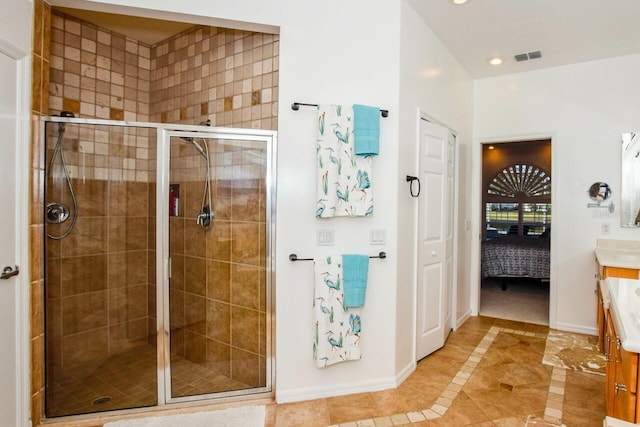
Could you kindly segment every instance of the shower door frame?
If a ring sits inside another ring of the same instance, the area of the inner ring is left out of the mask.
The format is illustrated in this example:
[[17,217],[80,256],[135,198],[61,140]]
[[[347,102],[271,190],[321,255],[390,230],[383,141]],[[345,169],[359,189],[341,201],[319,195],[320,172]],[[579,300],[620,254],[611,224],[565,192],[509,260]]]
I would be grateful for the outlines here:
[[[156,311],[163,314],[157,316],[157,346],[162,350],[158,352],[158,405],[196,401],[207,399],[243,396],[271,393],[273,389],[275,362],[273,355],[274,332],[273,311],[274,293],[272,287],[274,283],[275,247],[275,171],[277,132],[251,129],[205,127],[201,126],[169,126],[158,128],[157,139],[156,214],[156,286],[163,291],[156,294]],[[169,214],[166,203],[169,198],[170,167],[170,137],[193,137],[197,138],[263,142],[267,145],[266,174],[266,288],[266,348],[265,363],[266,379],[264,387],[252,388],[231,391],[180,397],[172,397],[170,351],[170,316],[169,291],[170,267],[169,244]]]
[[[42,145],[46,151],[47,144],[46,123],[66,123],[71,124],[156,129],[156,280],[156,291],[157,383],[157,407],[179,403],[218,399],[250,397],[270,397],[274,394],[275,374],[275,359],[274,355],[275,343],[275,217],[277,144],[277,131],[254,129],[215,127],[205,127],[197,125],[167,124],[148,122],[122,121],[51,116],[43,116],[40,121]],[[166,203],[169,197],[170,159],[170,140],[172,136],[189,136],[198,138],[264,142],[266,146],[265,201],[266,227],[265,270],[266,278],[265,319],[266,323],[265,386],[240,390],[171,398],[169,293],[169,214]],[[153,406],[112,410],[108,413],[115,414],[146,411]],[[75,415],[52,418],[57,419],[75,418]],[[85,416],[102,412],[94,412],[80,415]]]

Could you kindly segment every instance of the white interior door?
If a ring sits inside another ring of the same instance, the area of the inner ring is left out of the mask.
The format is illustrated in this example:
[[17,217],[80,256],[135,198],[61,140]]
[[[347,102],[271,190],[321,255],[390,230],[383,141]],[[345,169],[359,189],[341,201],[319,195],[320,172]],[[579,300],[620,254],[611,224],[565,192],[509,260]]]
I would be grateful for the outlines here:
[[15,59],[0,52],[0,73],[2,77],[0,87],[0,155],[0,199],[4,208],[0,228],[0,300],[0,371],[0,391],[3,396],[0,400],[0,426],[18,426],[20,397],[17,392],[20,388],[20,373],[18,355],[20,339],[19,317],[20,313],[19,308],[20,296],[17,277],[13,275],[16,268],[15,264],[19,258],[16,216],[17,194],[16,156],[17,100],[16,86],[17,78],[17,63]]
[[421,189],[419,205],[418,242],[417,312],[417,359],[421,359],[444,345],[445,339],[450,330],[451,304],[451,290],[453,255],[453,226],[452,222],[453,200],[453,139],[450,145],[448,129],[421,119],[420,126],[419,151],[419,162]]

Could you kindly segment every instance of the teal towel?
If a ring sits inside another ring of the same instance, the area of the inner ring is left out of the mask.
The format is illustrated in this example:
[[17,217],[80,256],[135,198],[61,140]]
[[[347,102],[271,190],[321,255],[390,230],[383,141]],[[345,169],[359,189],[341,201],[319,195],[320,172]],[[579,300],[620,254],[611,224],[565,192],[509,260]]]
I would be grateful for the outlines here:
[[369,256],[365,255],[343,255],[342,259],[344,298],[346,307],[360,307],[364,305],[367,282]]
[[369,155],[375,155],[379,154],[379,138],[380,108],[368,106],[353,104],[354,116],[354,150],[355,154],[364,156]]

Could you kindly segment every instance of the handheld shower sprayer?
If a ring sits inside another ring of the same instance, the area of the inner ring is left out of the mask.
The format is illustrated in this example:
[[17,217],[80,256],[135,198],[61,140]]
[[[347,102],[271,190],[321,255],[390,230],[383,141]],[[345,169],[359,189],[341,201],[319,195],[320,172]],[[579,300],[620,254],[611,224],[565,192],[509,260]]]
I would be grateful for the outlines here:
[[[56,143],[49,164],[48,173],[53,173],[54,162],[57,155],[60,157],[60,164],[73,205],[73,215],[71,219],[71,223],[65,232],[59,235],[54,235],[47,233],[47,237],[55,240],[59,240],[64,238],[70,234],[74,227],[77,219],[78,212],[77,199],[71,181],[70,175],[66,163],[64,152],[62,147],[63,137],[66,129],[65,122],[58,122],[58,134]],[[47,204],[46,209],[46,221],[53,224],[60,224],[66,221],[70,215],[70,210],[63,202],[52,202]],[[60,111],[60,117],[71,118],[75,117],[73,113],[68,111]]]
[[[210,157],[208,144],[206,138],[199,138],[200,142],[193,137],[180,136],[181,139],[192,144],[201,156],[205,159],[206,165],[206,173],[200,212],[196,218],[196,222],[202,229],[206,231],[213,225],[212,220],[214,215],[212,207],[211,192],[211,182]],[[208,119],[199,123],[199,126],[211,126],[211,121]]]

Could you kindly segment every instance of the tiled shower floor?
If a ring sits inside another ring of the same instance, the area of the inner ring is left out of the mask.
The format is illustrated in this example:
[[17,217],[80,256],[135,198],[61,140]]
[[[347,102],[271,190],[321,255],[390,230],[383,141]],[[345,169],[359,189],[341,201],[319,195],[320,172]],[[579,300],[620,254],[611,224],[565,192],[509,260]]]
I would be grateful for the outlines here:
[[[61,374],[52,384],[53,388],[47,397],[47,418],[157,405],[157,384],[156,351],[155,346],[143,345],[113,356],[90,373],[65,373],[63,378]],[[189,396],[250,388],[247,385],[211,371],[205,367],[174,355],[172,359],[172,387],[173,397]]]

